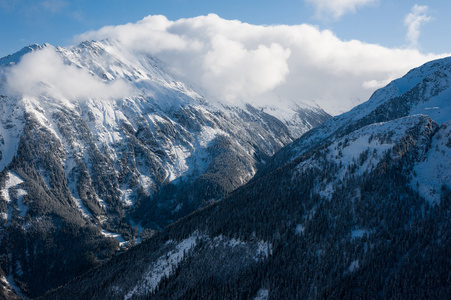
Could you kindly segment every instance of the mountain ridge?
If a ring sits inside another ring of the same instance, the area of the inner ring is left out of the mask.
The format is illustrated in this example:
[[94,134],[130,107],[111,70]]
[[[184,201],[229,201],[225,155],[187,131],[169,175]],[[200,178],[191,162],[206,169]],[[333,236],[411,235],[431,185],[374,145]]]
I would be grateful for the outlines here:
[[[311,149],[321,144],[323,140],[328,141],[330,136],[337,135],[343,135],[348,133],[357,128],[377,122],[382,122],[408,115],[409,113],[416,114],[423,113],[429,115],[432,113],[434,118],[440,123],[447,120],[447,116],[451,113],[450,108],[446,101],[442,103],[439,98],[435,97],[439,93],[445,92],[450,94],[449,83],[451,57],[431,61],[410,71],[404,76],[391,82],[386,87],[376,90],[368,101],[359,105],[347,112],[327,120],[322,127],[314,129],[279,151],[268,164],[268,167],[262,170],[262,174],[272,171],[274,167],[288,162],[300,154],[307,149]],[[422,85],[426,85],[430,81],[437,82],[436,90],[430,91],[421,90]],[[421,92],[425,93],[429,92],[429,95],[421,94],[421,98],[428,97],[438,101],[435,102],[430,99],[426,99],[417,103],[409,104],[409,96],[419,100]],[[440,114],[439,107],[435,105],[442,105],[444,119],[440,119]],[[422,107],[420,102],[427,103],[429,107]],[[445,86],[439,86],[442,82]],[[318,137],[312,141],[312,137]],[[261,175],[257,173],[257,178]]]

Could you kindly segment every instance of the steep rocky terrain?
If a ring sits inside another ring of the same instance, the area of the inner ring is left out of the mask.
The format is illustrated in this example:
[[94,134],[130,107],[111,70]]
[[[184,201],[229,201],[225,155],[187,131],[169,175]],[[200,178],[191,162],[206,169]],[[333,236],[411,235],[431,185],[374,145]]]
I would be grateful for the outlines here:
[[29,297],[37,297],[114,256],[116,252],[139,243],[172,222],[227,195],[250,180],[271,155],[303,133],[325,121],[330,116],[317,107],[293,105],[283,111],[273,107],[256,107],[249,104],[230,106],[206,99],[188,85],[176,79],[158,59],[144,54],[127,52],[113,41],[84,42],[72,48],[33,45],[0,60],[0,110],[2,117],[0,127],[0,211],[1,221],[0,264],[6,286]]
[[171,299],[231,299],[382,298],[445,299],[451,295],[450,259],[451,239],[451,117],[450,58],[425,64],[376,92],[370,100],[346,114],[334,118],[306,134],[276,154],[271,166],[257,178],[235,191],[224,200],[214,203],[176,222],[147,241],[78,278],[47,296],[48,299],[63,299],[75,296],[92,299]]

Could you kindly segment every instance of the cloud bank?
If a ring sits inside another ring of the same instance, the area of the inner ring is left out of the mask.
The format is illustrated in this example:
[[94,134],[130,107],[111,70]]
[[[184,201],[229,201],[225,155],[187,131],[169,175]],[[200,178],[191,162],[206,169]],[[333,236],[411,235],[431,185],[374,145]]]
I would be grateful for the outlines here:
[[125,97],[133,94],[133,89],[123,81],[115,81],[107,83],[92,75],[87,71],[71,65],[64,64],[62,58],[52,46],[47,46],[46,48],[26,54],[17,65],[11,67],[7,72],[6,76],[7,80],[6,89],[8,94],[17,95],[32,96],[37,97],[44,94],[59,98],[71,100],[98,99],[112,99]]
[[407,34],[407,38],[409,42],[411,47],[418,47],[418,39],[420,35],[420,27],[433,19],[427,15],[428,10],[428,6],[422,6],[415,4],[412,8],[411,12],[404,18],[404,23],[408,30]]
[[[277,103],[278,99],[309,102],[314,101],[329,112],[334,114],[348,110],[358,103],[366,101],[374,90],[403,75],[409,70],[430,60],[449,55],[423,54],[415,49],[389,48],[374,44],[368,44],[357,40],[345,41],[339,39],[333,32],[305,24],[293,26],[284,25],[270,26],[257,26],[234,20],[225,20],[214,14],[172,21],[163,16],[149,16],[138,22],[117,26],[109,26],[77,36],[76,41],[111,39],[117,40],[131,51],[144,52],[158,57],[167,63],[173,71],[187,81],[201,86],[208,96],[233,103],[242,100],[257,103]],[[352,3],[357,6],[356,1],[336,3]]]
[[313,5],[316,9],[316,13],[317,17],[321,18],[330,17],[337,19],[347,13],[355,13],[357,8],[357,7],[367,5],[376,2],[378,0],[304,0],[304,1]]

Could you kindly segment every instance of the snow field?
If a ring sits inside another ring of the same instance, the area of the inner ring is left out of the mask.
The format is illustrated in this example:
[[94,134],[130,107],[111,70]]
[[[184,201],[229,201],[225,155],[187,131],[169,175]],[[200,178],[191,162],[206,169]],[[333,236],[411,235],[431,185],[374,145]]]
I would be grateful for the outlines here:
[[[7,177],[4,188],[0,190],[0,193],[5,201],[8,203],[8,212],[3,212],[0,217],[5,220],[10,220],[12,215],[12,209],[11,205],[15,199],[11,199],[10,194],[10,189],[15,187],[20,184],[24,182],[21,177],[16,174],[12,172],[8,172]],[[23,189],[16,188],[17,203],[17,209],[20,217],[24,218],[28,210],[28,206],[24,204],[22,200],[23,196],[27,195],[27,191]]]

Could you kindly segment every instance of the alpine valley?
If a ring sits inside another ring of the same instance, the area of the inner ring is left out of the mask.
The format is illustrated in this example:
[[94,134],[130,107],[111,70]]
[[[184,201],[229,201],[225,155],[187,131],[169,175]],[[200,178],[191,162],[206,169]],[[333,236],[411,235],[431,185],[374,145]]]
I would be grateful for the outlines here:
[[[191,234],[186,243],[159,245],[152,236],[169,224],[222,199],[247,182],[268,162],[273,154],[306,132],[327,120],[330,116],[319,107],[300,103],[283,106],[257,106],[245,103],[233,105],[210,100],[195,88],[176,78],[162,61],[143,53],[131,53],[114,41],[85,42],[72,48],[32,45],[0,60],[0,195],[0,273],[3,298],[35,298],[108,261],[137,244],[156,245],[159,251],[190,251],[198,239]],[[43,64],[48,72],[40,70],[23,72],[24,67]],[[236,240],[238,253],[243,242]],[[224,236],[224,244],[232,241]],[[137,290],[136,295],[149,292]]]
[[[274,146],[264,152],[262,145],[281,145],[288,141],[276,139],[267,130],[260,145],[257,140],[248,150],[241,152],[238,147],[233,153],[255,153],[247,157],[259,155],[254,167],[250,168],[243,183],[257,173],[248,183],[234,190],[220,201],[211,201],[200,209],[174,222],[148,239],[46,295],[46,299],[247,299],[389,299],[450,299],[451,292],[451,57],[424,64],[379,90],[366,102],[344,114],[330,119],[283,148],[267,161],[265,155],[278,148]],[[54,226],[40,211],[35,213],[41,219],[31,219],[32,202],[24,202],[34,188],[51,201],[50,191],[61,191],[45,181],[39,160],[29,167],[27,157],[19,152],[5,171],[6,185],[10,190],[10,203],[30,205],[25,220],[36,220],[35,227]],[[103,199],[108,209],[113,210],[113,204],[94,177],[105,172],[92,170],[95,165],[85,158],[79,162],[87,165],[85,175],[80,167],[71,173],[66,169],[61,170],[68,197],[83,199],[81,195],[95,195],[92,202]],[[99,151],[105,165],[109,165],[120,190],[121,182],[120,155],[110,159],[94,141],[90,152]],[[3,261],[5,275],[20,279],[19,272],[25,268],[25,263],[19,267],[13,251]],[[248,111],[240,111],[241,117],[233,120],[254,120],[257,129],[267,122],[267,116]],[[91,259],[102,259],[105,247],[93,232],[90,246],[98,246]],[[89,178],[86,189],[70,190],[70,177]],[[23,238],[27,223],[16,225],[13,237],[26,245],[29,241]],[[225,156],[223,163],[239,171],[243,165]],[[230,148],[223,146],[217,149],[234,149],[234,140],[242,137],[228,133]],[[102,116],[95,116],[85,121],[90,129]],[[62,208],[76,207],[76,201],[55,204]],[[4,249],[13,238],[10,232],[2,243]],[[56,234],[78,233],[61,227]],[[31,257],[36,248],[31,244],[25,257]],[[18,220],[23,210],[15,210],[11,215]],[[114,214],[110,213],[103,224],[117,224],[110,220]],[[139,132],[139,125],[131,124],[130,132]],[[68,154],[61,153],[60,162],[69,161]],[[155,220],[148,213],[139,220]],[[54,143],[69,140],[55,136]],[[91,218],[102,215],[90,209]],[[265,159],[264,168],[257,164],[261,159]],[[25,184],[30,177],[35,178],[32,184]],[[125,132],[124,136],[142,137]],[[137,199],[132,205],[143,205]],[[87,208],[89,200],[81,200]],[[217,136],[212,145],[219,144]],[[235,183],[228,191],[241,184]],[[78,113],[83,116],[84,106]],[[55,269],[65,266],[55,264]],[[27,141],[33,140],[31,133]]]

